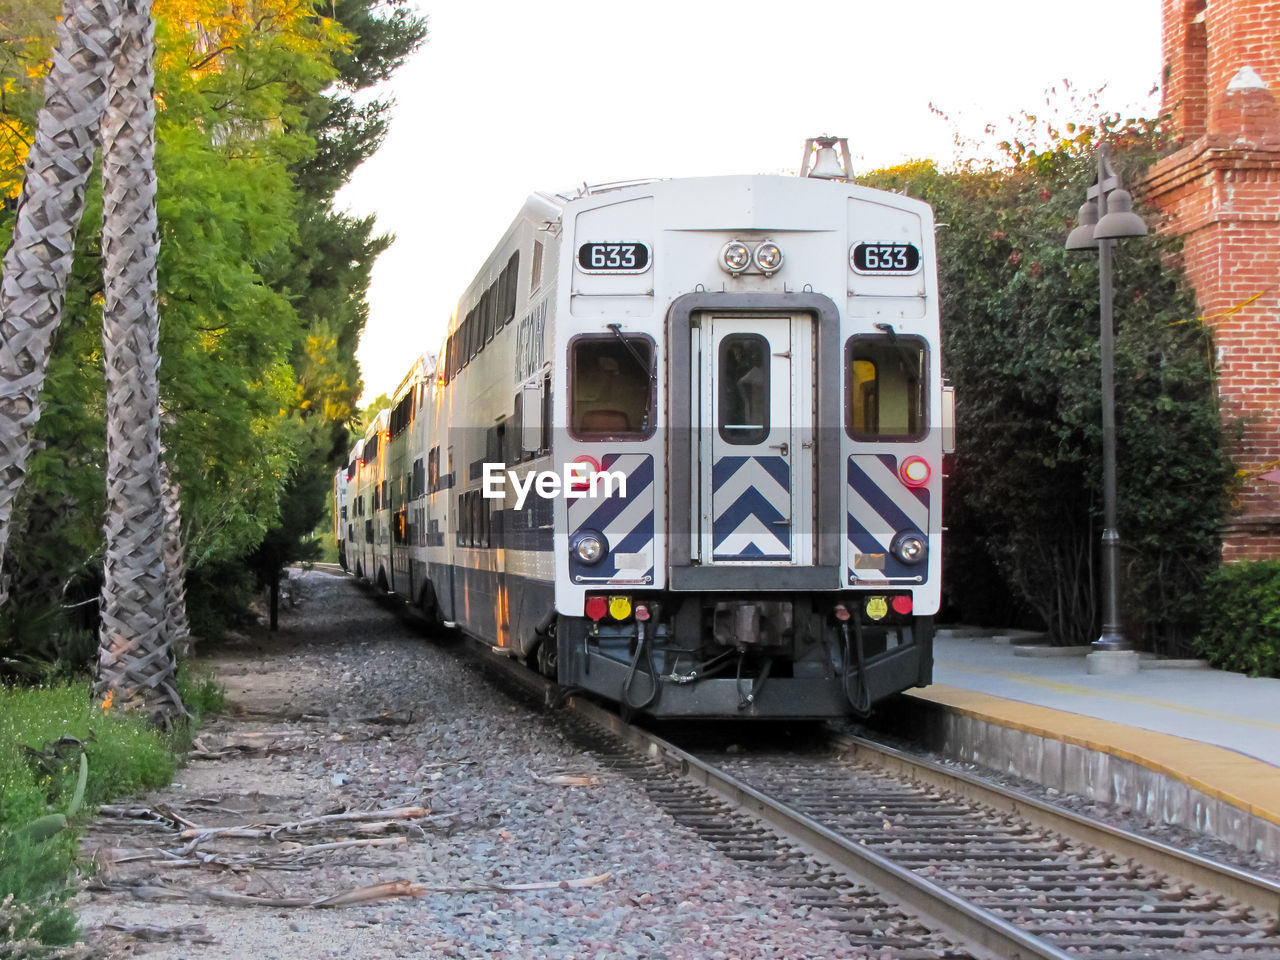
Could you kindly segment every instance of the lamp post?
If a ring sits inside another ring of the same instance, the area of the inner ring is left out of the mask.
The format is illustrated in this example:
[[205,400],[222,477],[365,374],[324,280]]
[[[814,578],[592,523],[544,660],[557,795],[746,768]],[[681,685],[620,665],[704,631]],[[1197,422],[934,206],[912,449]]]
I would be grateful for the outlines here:
[[1104,580],[1104,616],[1101,635],[1093,644],[1087,661],[1089,673],[1130,673],[1138,670],[1138,659],[1131,642],[1125,637],[1120,619],[1118,569],[1120,541],[1116,516],[1116,455],[1114,377],[1113,280],[1112,269],[1113,248],[1115,239],[1147,235],[1147,227],[1141,218],[1132,212],[1132,200],[1110,162],[1108,144],[1101,143],[1097,152],[1098,175],[1096,184],[1088,189],[1086,202],[1080,207],[1077,226],[1070,232],[1065,245],[1067,249],[1098,249],[1100,280],[1101,358],[1101,398],[1102,402],[1104,530],[1101,538]]

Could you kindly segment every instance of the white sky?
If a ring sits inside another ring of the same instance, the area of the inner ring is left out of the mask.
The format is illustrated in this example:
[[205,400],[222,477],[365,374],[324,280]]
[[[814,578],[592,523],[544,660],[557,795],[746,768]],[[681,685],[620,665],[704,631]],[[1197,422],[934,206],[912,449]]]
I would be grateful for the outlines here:
[[[374,268],[368,322],[359,353],[368,399],[393,390],[418,354],[438,347],[457,299],[530,192],[633,178],[795,172],[807,137],[828,134],[848,137],[856,171],[918,158],[953,159],[953,136],[980,137],[984,126],[1020,111],[1043,110],[1046,90],[1067,77],[1078,91],[1102,90],[1102,105],[1130,116],[1159,106],[1148,94],[1160,74],[1160,0],[1073,0],[1067,5],[1028,0],[585,0],[417,0],[429,19],[430,39],[379,94],[396,98],[391,129],[380,152],[359,169],[337,203],[354,215],[376,214],[378,229],[398,237]],[[949,121],[930,112],[930,102],[949,114]]]

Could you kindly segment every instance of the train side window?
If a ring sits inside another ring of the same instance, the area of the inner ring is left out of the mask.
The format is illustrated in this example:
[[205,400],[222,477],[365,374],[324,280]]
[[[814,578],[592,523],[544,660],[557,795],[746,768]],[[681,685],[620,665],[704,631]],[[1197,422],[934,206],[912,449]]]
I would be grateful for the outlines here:
[[753,445],[763,443],[770,433],[770,352],[768,339],[758,334],[732,334],[721,339],[718,354],[718,428],[721,438],[731,445]]
[[648,336],[585,335],[571,340],[569,369],[570,433],[577,440],[642,439],[652,434],[654,397],[652,370],[654,343]]
[[500,277],[499,285],[501,293],[499,299],[502,309],[498,319],[498,326],[504,326],[514,319],[517,307],[517,287],[519,260],[518,250],[510,258]]
[[468,313],[464,323],[466,330],[466,348],[464,364],[469,363],[479,351],[480,345],[480,329],[478,319],[478,306]]
[[857,336],[849,340],[846,349],[846,423],[852,439],[867,441],[912,441],[922,439],[927,431],[927,351],[925,342],[920,337],[896,336]]
[[479,308],[479,312],[483,326],[483,336],[481,340],[481,350],[483,345],[492,340],[495,333],[496,306],[495,301],[495,288],[492,284],[482,296]]
[[541,241],[534,239],[533,244],[531,262],[530,283],[529,290],[531,294],[541,286],[544,253]]
[[438,490],[440,485],[439,466],[440,459],[439,452],[439,447],[435,446],[429,451],[427,463],[427,484],[429,492],[434,493]]

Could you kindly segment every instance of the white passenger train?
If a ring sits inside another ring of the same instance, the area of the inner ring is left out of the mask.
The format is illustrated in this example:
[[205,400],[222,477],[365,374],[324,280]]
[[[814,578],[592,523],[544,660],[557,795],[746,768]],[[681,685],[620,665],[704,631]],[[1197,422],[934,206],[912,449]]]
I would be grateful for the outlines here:
[[345,568],[451,626],[556,678],[654,716],[826,717],[863,712],[888,694],[931,681],[933,617],[940,604],[941,466],[951,396],[941,377],[933,214],[924,202],[830,178],[836,140],[808,144],[802,177],[747,176],[643,182],[531,197],[461,298],[439,356],[419,358],[334,483],[338,534]]

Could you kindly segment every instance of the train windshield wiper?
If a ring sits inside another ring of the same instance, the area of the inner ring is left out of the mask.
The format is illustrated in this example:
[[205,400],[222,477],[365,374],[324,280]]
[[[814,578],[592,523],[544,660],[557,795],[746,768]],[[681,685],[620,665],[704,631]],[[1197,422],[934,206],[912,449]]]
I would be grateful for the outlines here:
[[650,379],[656,379],[656,372],[652,359],[647,363],[629,341],[621,332],[619,323],[610,323],[605,325],[623,345]]

